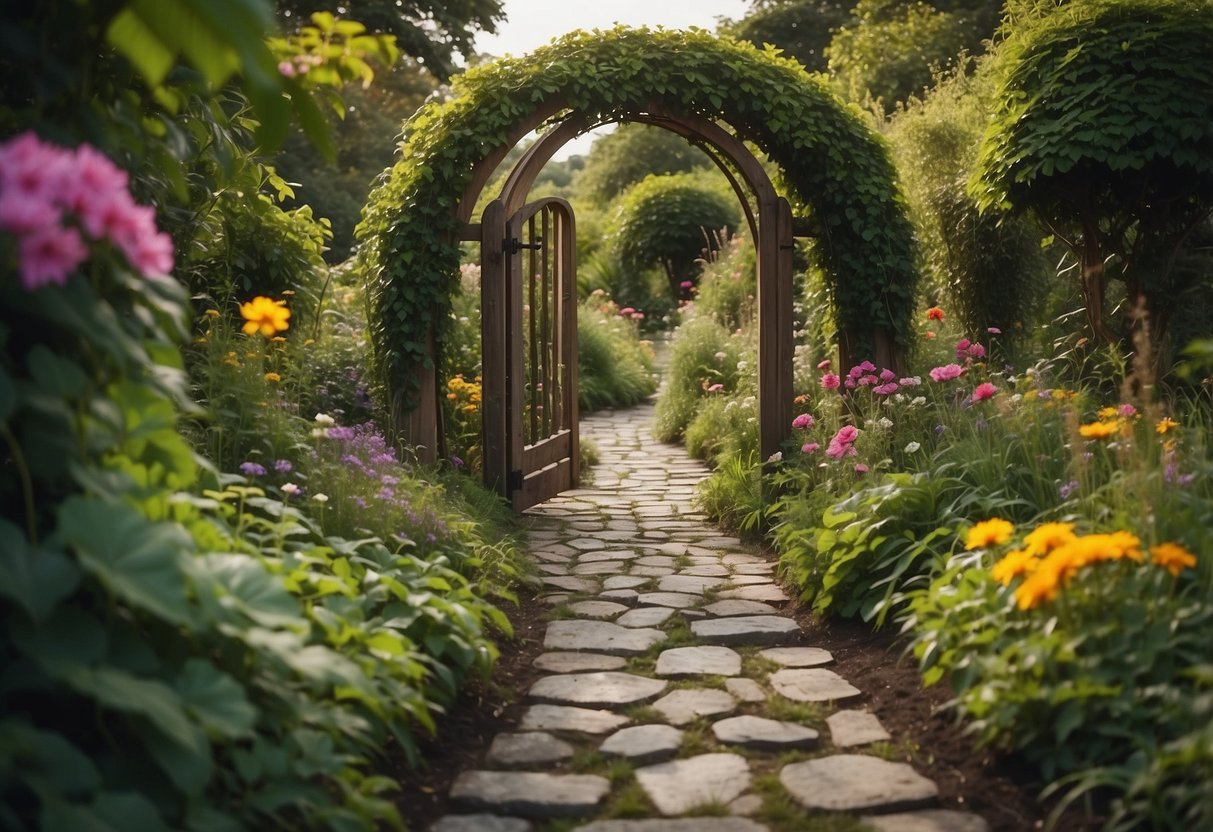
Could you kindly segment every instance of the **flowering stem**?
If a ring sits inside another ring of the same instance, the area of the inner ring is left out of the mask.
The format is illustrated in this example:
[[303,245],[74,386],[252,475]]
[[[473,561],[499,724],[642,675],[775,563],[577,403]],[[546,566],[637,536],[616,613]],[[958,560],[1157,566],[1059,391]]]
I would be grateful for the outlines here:
[[37,545],[36,511],[35,507],[33,483],[26,460],[19,444],[7,425],[0,425],[0,429],[9,446],[21,480],[28,536],[31,543]]

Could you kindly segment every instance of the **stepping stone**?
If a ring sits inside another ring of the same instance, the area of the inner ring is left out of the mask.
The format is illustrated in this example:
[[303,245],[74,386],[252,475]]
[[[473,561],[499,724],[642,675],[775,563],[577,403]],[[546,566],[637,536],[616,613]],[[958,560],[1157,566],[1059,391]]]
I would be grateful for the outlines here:
[[637,576],[617,575],[606,579],[603,583],[603,588],[608,590],[625,589],[633,589],[649,582],[647,578]]
[[490,814],[468,814],[466,815],[447,815],[441,818],[429,827],[429,832],[531,832],[533,826],[529,821],[519,818],[504,817]]
[[666,637],[662,631],[650,628],[629,628],[606,622],[571,620],[552,621],[547,628],[544,644],[545,650],[585,650],[613,655],[629,656],[642,654],[654,645],[664,641]]
[[744,586],[734,589],[722,591],[719,596],[722,600],[732,599],[776,603],[788,603],[791,599],[781,588],[773,584],[764,584],[753,586]]
[[609,820],[593,822],[576,828],[576,832],[770,832],[769,828],[752,820],[735,817],[713,817],[708,816],[673,819]]
[[567,593],[550,593],[538,597],[538,600],[550,606],[557,606],[566,602],[572,597]]
[[683,732],[673,726],[657,724],[650,724],[625,728],[613,734],[600,746],[599,751],[605,754],[623,757],[638,765],[647,765],[664,761],[673,758],[681,746],[683,738]]
[[674,567],[632,566],[629,571],[629,574],[635,576],[642,576],[650,578],[663,578],[674,574]]
[[747,715],[724,719],[713,723],[712,730],[717,739],[723,743],[758,750],[777,750],[814,748],[820,735],[817,731],[793,722],[779,721]]
[[664,691],[668,683],[664,681],[622,672],[595,672],[579,674],[568,674],[541,678],[532,685],[528,692],[529,698],[549,704],[573,705],[592,708],[608,708],[625,706],[653,699]]
[[463,771],[456,779],[450,790],[450,800],[453,805],[474,811],[485,810],[538,818],[546,818],[588,815],[596,811],[610,790],[610,782],[605,778],[593,775],[556,775],[544,773],[481,771]]
[[522,767],[533,765],[546,765],[560,762],[571,758],[575,751],[572,745],[544,732],[502,733],[495,737],[486,757],[486,762],[496,765]]
[[774,607],[764,603],[753,601],[731,599],[727,600],[717,601],[704,607],[705,611],[714,616],[723,617],[746,615],[756,615],[775,614],[779,611]]
[[572,592],[595,592],[598,588],[598,583],[584,578],[568,576],[543,576],[542,583]]
[[606,548],[605,542],[601,540],[593,538],[580,538],[567,541],[567,545],[580,552],[597,550]]
[[539,570],[546,575],[559,576],[566,576],[570,574],[568,567],[562,564],[550,563],[540,563]]
[[874,714],[863,710],[841,710],[829,716],[826,721],[830,731],[833,744],[839,747],[847,747],[890,740],[891,737]]
[[862,692],[833,671],[822,669],[787,669],[778,671],[770,676],[768,681],[774,690],[785,697],[798,701],[809,702],[840,701],[860,696]]
[[[730,582],[733,586],[738,587],[768,585],[773,584],[773,578],[768,575],[750,575],[740,574],[732,577]],[[577,569],[573,569],[574,574],[580,574]]]
[[612,602],[597,600],[578,601],[570,606],[570,610],[579,617],[583,618],[602,619],[612,618],[628,610],[627,606]]
[[723,564],[735,566],[742,564],[764,564],[773,569],[775,564],[772,562],[755,555],[739,553],[729,553],[722,557]]
[[757,681],[747,678],[731,678],[726,680],[725,684],[727,691],[740,701],[745,702],[764,702],[767,697],[767,693]]
[[745,645],[776,645],[794,641],[800,637],[800,627],[793,619],[775,615],[714,618],[693,622],[690,627],[695,636],[706,642],[714,644]]
[[602,592],[598,595],[598,599],[611,601],[627,605],[636,605],[638,598],[638,593],[632,589],[613,589]]
[[628,718],[608,711],[555,705],[534,705],[527,709],[520,720],[519,731],[565,731],[592,734],[604,734],[620,728],[630,722]]
[[639,558],[634,562],[636,566],[656,567],[673,569],[676,565],[676,558],[668,556],[649,555]]
[[712,564],[697,565],[685,568],[678,575],[708,577],[726,577],[730,575],[729,570],[725,567],[718,565],[717,559],[710,559],[716,562]]
[[664,623],[675,613],[674,609],[667,607],[646,607],[632,610],[619,617],[615,623],[621,626],[634,628],[657,627]]
[[712,753],[637,769],[635,773],[637,781],[659,811],[665,816],[678,815],[706,805],[726,804],[742,794],[749,786],[751,777],[748,765],[743,757],[727,753]]
[[732,801],[728,806],[729,813],[734,816],[751,816],[760,812],[763,806],[763,800],[759,795],[751,794],[745,794]]
[[653,592],[639,594],[638,601],[639,605],[656,606],[662,606],[680,609],[688,608],[702,603],[703,599],[701,595],[693,595],[671,592]]
[[701,716],[709,716],[733,712],[736,706],[736,700],[727,692],[714,689],[695,688],[676,690],[657,700],[652,706],[674,725],[686,725]]
[[861,821],[876,832],[988,832],[990,826],[982,817],[970,813],[951,810],[926,810],[912,813],[900,813],[878,816],[863,816]]
[[741,670],[741,656],[730,648],[718,646],[692,646],[667,649],[659,655],[656,665],[656,675],[666,677],[680,677],[704,675],[737,676]]
[[572,569],[572,574],[580,576],[593,575],[613,575],[621,571],[621,563],[614,561],[598,561],[580,564]]
[[811,667],[830,663],[834,660],[832,654],[822,648],[806,647],[776,647],[760,651],[759,655],[786,667]]
[[725,563],[732,566],[734,574],[739,575],[766,575],[773,574],[775,568],[775,564],[771,562],[761,561],[738,561],[729,559],[739,557],[737,556],[727,556],[722,560]]
[[780,781],[795,801],[808,810],[841,811],[877,811],[883,813],[916,808],[934,803],[938,796],[938,789],[934,782],[918,774],[909,764],[891,762],[871,756],[843,754],[786,765],[780,773]]
[[724,581],[718,578],[683,575],[670,575],[661,578],[658,584],[658,590],[664,592],[672,592],[694,594],[701,594],[705,591],[713,589],[723,585]]

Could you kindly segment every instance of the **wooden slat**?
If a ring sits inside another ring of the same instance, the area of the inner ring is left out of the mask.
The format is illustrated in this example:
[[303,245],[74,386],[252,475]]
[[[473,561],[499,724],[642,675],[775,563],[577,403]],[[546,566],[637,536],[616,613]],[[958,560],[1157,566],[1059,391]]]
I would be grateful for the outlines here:
[[571,430],[563,429],[549,437],[533,444],[526,445],[523,450],[522,469],[525,473],[541,469],[552,463],[569,456],[571,451]]
[[482,416],[483,473],[486,486],[508,498],[506,440],[508,429],[506,416],[507,398],[507,300],[506,259],[503,249],[505,226],[504,206],[501,200],[493,200],[484,210],[482,217],[481,262]]
[[481,223],[467,223],[462,226],[459,237],[460,242],[482,242],[483,232]]
[[[508,476],[512,479],[514,472],[520,470],[523,446],[524,375],[525,371],[523,349],[523,288],[522,283],[523,265],[521,252],[507,256],[506,283],[507,287],[506,334],[507,355],[506,374],[507,387],[506,410],[506,461]],[[522,233],[522,221],[516,216],[506,222],[506,238],[520,237]]]
[[571,459],[564,459],[526,477],[523,482],[522,488],[514,492],[513,503],[515,510],[521,511],[573,487]]
[[[525,274],[520,275],[526,288],[527,306],[526,314],[529,351],[529,360],[526,378],[530,381],[528,430],[525,436],[527,442],[534,442],[538,436],[539,398],[539,390],[536,385],[538,361],[537,327],[536,286],[535,274],[537,265],[537,252],[533,249],[528,249],[527,256],[528,267]],[[536,237],[535,228],[535,216],[531,215],[527,221],[528,232],[525,242],[534,243]]]
[[560,362],[562,366],[562,423],[570,432],[570,488],[578,487],[580,480],[580,468],[578,379],[578,336],[577,323],[578,309],[575,217],[571,209],[562,207],[558,257],[560,266],[561,284],[559,288],[561,305],[560,324],[563,328],[561,335]]
[[539,215],[541,222],[541,239],[539,279],[540,318],[539,325],[540,338],[539,349],[539,364],[534,370],[542,383],[539,399],[542,408],[539,421],[539,431],[535,438],[551,435],[551,404],[552,386],[550,352],[551,347],[549,298],[550,286],[549,274],[550,260],[549,253],[552,245],[550,224],[551,208],[545,208]]

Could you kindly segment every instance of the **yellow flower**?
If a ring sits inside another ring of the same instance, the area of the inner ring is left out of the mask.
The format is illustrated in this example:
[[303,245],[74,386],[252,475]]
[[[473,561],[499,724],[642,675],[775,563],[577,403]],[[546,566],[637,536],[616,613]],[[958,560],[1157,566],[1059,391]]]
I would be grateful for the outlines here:
[[315,344],[315,339],[309,338],[304,341],[303,346],[306,347],[311,346]]
[[286,339],[281,336],[275,336],[270,340],[275,343],[285,343]]
[[1041,524],[1024,538],[1027,551],[1034,555],[1044,555],[1063,545],[1073,542],[1076,538],[1073,523],[1050,522]]
[[1173,576],[1177,576],[1183,568],[1194,568],[1197,562],[1196,557],[1181,545],[1173,542],[1166,542],[1150,548],[1151,559],[1154,564],[1168,570]]
[[1043,602],[1053,600],[1063,579],[1065,571],[1065,561],[1054,554],[1039,562],[1035,569],[1015,591],[1015,596],[1019,609],[1024,610],[1033,609]]
[[282,381],[280,374],[273,372],[267,372],[264,377],[267,382],[275,383]]
[[1160,435],[1165,434],[1171,430],[1180,426],[1179,423],[1173,420],[1169,417],[1164,417],[1164,418],[1155,423],[1155,431]]
[[1079,426],[1079,433],[1083,438],[1092,439],[1107,439],[1119,432],[1121,426],[1116,422],[1095,422]]
[[1014,528],[1013,524],[1005,519],[997,518],[991,518],[974,525],[969,531],[966,538],[966,549],[971,550],[1001,544],[1010,538]]
[[457,393],[453,392],[451,392],[447,394],[448,401],[449,400],[455,400],[458,398]]
[[211,318],[216,318],[220,317],[220,312],[215,309],[205,309],[205,315]]
[[1099,410],[1097,415],[1102,420],[1115,419],[1118,415],[1118,408],[1111,406],[1107,406]]
[[250,301],[241,305],[240,310],[242,316],[246,321],[242,328],[244,333],[248,335],[253,335],[259,332],[266,337],[272,337],[277,333],[288,329],[291,312],[285,306],[285,301],[275,301],[269,297],[257,296]]
[[463,406],[463,411],[466,413],[474,413],[478,410],[477,406],[473,404]]
[[1004,586],[1009,585],[1014,578],[1020,575],[1027,575],[1034,572],[1039,562],[1037,558],[1028,550],[1012,550],[994,565],[991,571],[992,577]]

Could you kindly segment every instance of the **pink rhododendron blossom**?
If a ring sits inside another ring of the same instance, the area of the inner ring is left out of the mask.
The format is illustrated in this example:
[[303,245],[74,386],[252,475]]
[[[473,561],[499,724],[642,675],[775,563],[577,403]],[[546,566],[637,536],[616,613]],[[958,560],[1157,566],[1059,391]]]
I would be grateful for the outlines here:
[[879,377],[880,381],[888,383],[896,378],[896,374],[892,371],[886,368],[880,371]]
[[929,375],[931,379],[937,382],[944,382],[956,379],[963,374],[964,370],[958,365],[953,363],[934,368],[930,371]]
[[846,389],[852,389],[856,387],[856,382],[854,378],[849,377],[844,380],[843,384]]
[[837,389],[840,384],[840,379],[838,375],[831,373],[827,373],[822,376],[820,383],[823,389]]
[[879,395],[890,395],[898,390],[898,383],[891,381],[888,383],[873,387],[872,393]]
[[809,454],[814,453],[820,449],[820,444],[815,442],[809,442],[802,445],[801,449],[802,453]]
[[19,243],[19,254],[22,283],[26,290],[35,290],[49,283],[64,284],[68,275],[87,258],[88,250],[78,230],[54,225],[22,236]]
[[804,413],[795,417],[792,423],[792,427],[795,429],[803,429],[812,427],[814,423],[814,420],[811,414]]
[[993,384],[989,382],[983,382],[976,387],[970,400],[975,403],[991,398],[998,392],[998,388]]

